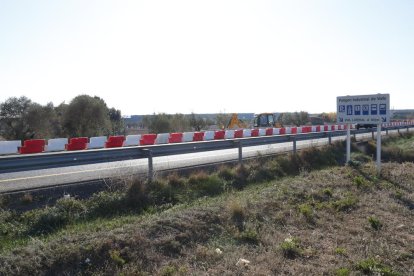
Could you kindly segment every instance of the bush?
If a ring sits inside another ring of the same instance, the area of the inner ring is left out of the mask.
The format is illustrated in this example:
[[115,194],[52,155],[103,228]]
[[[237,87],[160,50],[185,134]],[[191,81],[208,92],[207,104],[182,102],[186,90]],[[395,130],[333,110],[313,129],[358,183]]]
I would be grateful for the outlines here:
[[346,276],[350,275],[350,273],[349,269],[345,268],[339,268],[341,269],[337,269],[335,272],[335,275],[338,276]]
[[231,201],[228,207],[230,214],[232,220],[235,225],[238,229],[239,231],[243,231],[244,229],[244,224],[246,216],[246,212],[244,206],[241,205],[240,202],[236,201]]
[[86,203],[87,209],[88,207],[90,217],[105,217],[112,216],[125,211],[126,207],[125,193],[119,191],[113,192],[104,191],[93,195]]
[[356,269],[361,271],[365,274],[385,275],[390,276],[395,276],[399,275],[399,274],[395,272],[390,268],[384,265],[372,258],[368,258],[370,259],[363,260],[357,263],[356,268]]
[[348,194],[343,198],[332,202],[332,206],[338,211],[349,211],[356,207],[358,200],[354,195],[350,194]]
[[222,179],[219,178],[218,175],[208,175],[204,173],[200,174],[200,172],[198,175],[194,175],[190,176],[189,183],[191,184],[190,189],[193,193],[195,197],[208,196],[212,196],[217,195],[221,193],[225,190],[225,184]]
[[374,217],[370,217],[369,216],[368,221],[373,229],[378,231],[379,230],[382,228],[382,224],[379,220],[378,218]]
[[236,237],[239,241],[252,244],[259,244],[259,239],[257,231],[252,229],[246,229],[238,234]]
[[300,214],[302,214],[308,222],[313,222],[314,217],[313,216],[313,210],[311,206],[309,204],[305,203],[300,205],[299,205],[298,209]]
[[287,258],[292,259],[294,258],[302,255],[302,251],[300,247],[300,241],[298,240],[300,239],[288,237],[290,238],[286,238],[281,244],[280,247],[282,251],[284,256]]
[[235,177],[235,173],[234,172],[230,167],[226,166],[222,166],[219,168],[218,175],[218,176],[224,180],[228,181],[232,181]]
[[133,179],[128,188],[125,195],[128,208],[135,209],[140,209],[144,208],[148,205],[149,201],[149,200],[146,188],[146,184],[143,180],[139,179]]
[[233,187],[237,189],[241,189],[248,185],[248,180],[249,173],[248,169],[245,166],[241,165],[240,165],[238,166],[237,166],[232,184],[232,188]]

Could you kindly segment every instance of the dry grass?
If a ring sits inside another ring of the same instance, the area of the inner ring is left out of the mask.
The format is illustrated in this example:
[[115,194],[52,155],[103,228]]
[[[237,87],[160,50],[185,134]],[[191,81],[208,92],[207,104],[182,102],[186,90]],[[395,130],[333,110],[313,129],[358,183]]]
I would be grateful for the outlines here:
[[[382,178],[375,178],[375,165],[370,163],[357,168],[341,167],[307,173],[301,176],[286,178],[256,186],[250,186],[241,191],[228,193],[215,198],[199,200],[188,206],[178,206],[167,211],[122,223],[69,228],[47,238],[32,239],[27,245],[17,246],[12,250],[3,252],[0,258],[0,275],[54,274],[113,275],[313,275],[340,275],[364,273],[387,273],[391,275],[412,275],[414,259],[414,214],[407,201],[412,203],[414,192],[414,167],[413,163],[395,164],[384,164]],[[169,180],[176,185],[181,185],[182,181],[176,175]],[[194,179],[205,181],[209,178],[199,173]],[[355,181],[372,183],[369,187],[358,185]],[[142,187],[138,184],[134,189],[140,194]],[[382,226],[374,229],[372,222],[376,225],[377,220]],[[241,264],[240,258],[248,260],[249,264]],[[138,196],[134,201],[140,202],[142,198]]]

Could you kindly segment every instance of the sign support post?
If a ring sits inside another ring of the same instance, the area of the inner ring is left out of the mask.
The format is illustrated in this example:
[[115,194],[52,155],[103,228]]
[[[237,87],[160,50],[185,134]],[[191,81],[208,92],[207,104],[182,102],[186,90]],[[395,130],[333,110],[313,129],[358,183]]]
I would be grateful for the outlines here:
[[380,122],[377,126],[377,135],[376,152],[377,150],[376,155],[377,158],[376,163],[377,171],[378,175],[380,174],[381,170],[381,124]]
[[348,124],[346,125],[347,129],[347,134],[346,151],[346,161],[348,164],[351,159],[350,157],[351,151],[351,140],[350,136],[351,138],[350,131],[350,124]]

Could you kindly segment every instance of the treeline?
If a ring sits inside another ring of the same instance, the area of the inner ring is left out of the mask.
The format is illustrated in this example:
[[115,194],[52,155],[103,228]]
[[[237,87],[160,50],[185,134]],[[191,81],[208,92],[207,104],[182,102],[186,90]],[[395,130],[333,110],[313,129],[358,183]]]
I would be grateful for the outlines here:
[[[139,123],[126,124],[120,110],[108,107],[104,100],[96,96],[78,95],[69,104],[63,103],[57,106],[50,103],[43,105],[33,102],[25,96],[19,98],[15,97],[10,98],[0,104],[0,136],[5,140],[47,139],[61,137],[85,137],[117,135],[127,135],[130,128],[140,128],[143,132],[156,133],[165,133],[206,130],[212,126],[216,129],[226,128],[231,118],[231,114],[219,113],[212,117],[194,114],[168,114],[162,113],[144,116]],[[309,116],[307,111],[280,113],[277,122],[282,126],[331,123],[336,121],[336,113],[322,113],[316,122],[312,121],[313,118]],[[246,127],[251,127],[251,122],[245,120]]]
[[8,98],[5,102],[0,103],[0,136],[8,140],[21,140],[37,138],[41,138],[45,139],[59,137],[79,137],[84,136],[88,137],[95,136],[120,134],[125,132],[125,128],[120,110],[108,107],[103,99],[86,95],[79,95],[68,104],[63,103],[57,106],[50,103],[43,105],[33,102],[25,96],[19,98],[15,97]]

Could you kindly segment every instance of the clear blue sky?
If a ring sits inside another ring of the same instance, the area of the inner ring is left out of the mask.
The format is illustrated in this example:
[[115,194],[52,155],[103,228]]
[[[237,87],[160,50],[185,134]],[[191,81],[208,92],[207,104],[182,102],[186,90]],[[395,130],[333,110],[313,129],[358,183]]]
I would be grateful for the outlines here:
[[390,93],[392,107],[396,109],[414,108],[414,0],[342,0],[224,1],[137,1],[84,1],[0,0],[0,103],[10,97],[24,95],[40,104],[68,102],[81,93],[104,98],[109,107],[117,107],[125,115],[159,112],[176,113],[188,113],[297,111],[302,110],[311,112],[336,111],[336,96],[382,93]]

